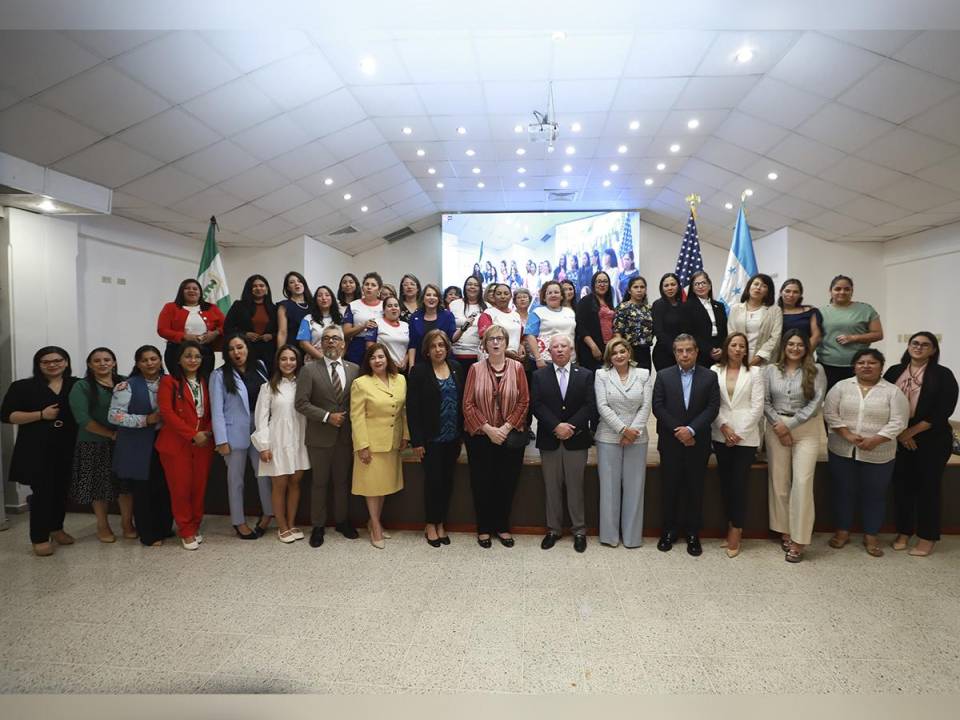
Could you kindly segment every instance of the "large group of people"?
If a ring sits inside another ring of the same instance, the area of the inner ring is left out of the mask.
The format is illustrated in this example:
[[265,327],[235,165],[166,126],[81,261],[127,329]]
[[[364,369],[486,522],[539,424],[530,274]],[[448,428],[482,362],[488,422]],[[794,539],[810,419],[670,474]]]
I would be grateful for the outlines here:
[[[788,278],[779,288],[762,272],[749,279],[740,301],[728,307],[714,299],[711,277],[700,270],[684,289],[674,272],[663,275],[653,304],[642,276],[613,277],[601,268],[588,278],[544,276],[538,287],[503,283],[477,272],[446,290],[406,273],[394,288],[373,271],[312,290],[303,274],[292,270],[283,278],[283,299],[275,303],[267,277],[253,274],[226,315],[204,299],[199,281],[187,278],[159,314],[156,333],[167,342],[163,351],[149,343],[137,349],[129,377],[122,377],[113,351],[100,346],[88,353],[83,376],[75,376],[67,350],[50,345],[35,352],[31,376],[12,383],[2,402],[2,421],[19,426],[8,479],[31,486],[29,536],[38,557],[75,541],[62,527],[68,501],[93,508],[99,541],[116,542],[108,511],[113,500],[120,508],[122,536],[155,547],[176,535],[186,550],[199,549],[207,481],[216,454],[225,462],[231,524],[240,540],[258,540],[276,523],[276,538],[287,545],[307,537],[296,524],[304,471],[311,471],[310,547],[322,547],[332,492],[334,528],[347,539],[359,538],[347,512],[350,494],[365,497],[370,545],[381,550],[390,536],[381,519],[386,497],[404,489],[402,450],[423,466],[424,540],[434,548],[451,543],[445,525],[462,445],[466,450],[479,546],[513,546],[511,511],[526,448],[532,440],[539,451],[545,492],[543,550],[560,542],[568,517],[575,551],[587,550],[584,478],[589,447],[596,445],[599,484],[599,541],[609,547],[642,545],[649,416],[656,417],[661,483],[660,552],[683,540],[690,555],[701,555],[704,479],[710,454],[715,456],[728,532],[722,546],[730,558],[740,555],[748,503],[750,469],[761,450],[767,459],[769,529],[778,535],[787,562],[801,562],[814,528],[813,477],[824,433],[827,439],[834,532],[829,547],[844,548],[860,514],[864,548],[871,557],[884,554],[878,537],[893,484],[897,533],[891,547],[928,556],[939,539],[941,482],[950,451],[958,382],[941,363],[938,337],[927,331],[913,333],[899,362],[884,371],[885,357],[870,345],[884,337],[879,315],[870,305],[853,300],[853,279],[838,274],[823,308],[805,304],[801,280]],[[259,490],[259,517],[249,522],[243,500],[248,464]]]

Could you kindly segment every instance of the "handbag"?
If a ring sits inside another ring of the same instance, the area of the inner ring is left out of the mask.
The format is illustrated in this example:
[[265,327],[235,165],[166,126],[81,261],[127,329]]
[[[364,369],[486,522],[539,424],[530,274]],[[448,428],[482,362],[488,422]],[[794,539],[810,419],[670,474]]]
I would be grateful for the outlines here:
[[[518,449],[525,448],[529,442],[529,436],[527,432],[516,429],[511,429],[508,433],[507,437],[503,444],[507,447],[513,449]],[[494,389],[493,396],[496,409],[499,414],[501,412],[500,408],[499,395],[500,386],[489,363],[487,363],[487,367]]]

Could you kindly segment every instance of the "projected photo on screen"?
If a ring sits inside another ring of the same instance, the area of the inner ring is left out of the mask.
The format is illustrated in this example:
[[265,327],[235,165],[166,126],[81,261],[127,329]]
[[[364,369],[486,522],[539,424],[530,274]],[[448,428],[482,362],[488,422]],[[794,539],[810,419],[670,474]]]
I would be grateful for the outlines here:
[[589,292],[590,277],[601,268],[610,275],[617,303],[625,293],[630,278],[638,274],[636,266],[639,215],[636,211],[590,212],[477,213],[443,214],[442,219],[442,266],[443,284],[461,286],[469,275],[477,276],[484,286],[493,282],[508,284],[513,290],[524,286],[536,298],[542,284],[548,280],[569,280],[575,285],[578,298]]

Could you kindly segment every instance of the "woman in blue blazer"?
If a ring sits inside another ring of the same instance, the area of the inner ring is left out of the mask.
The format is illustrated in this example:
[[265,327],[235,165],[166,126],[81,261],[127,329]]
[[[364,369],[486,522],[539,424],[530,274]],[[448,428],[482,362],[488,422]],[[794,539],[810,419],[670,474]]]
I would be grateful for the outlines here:
[[253,359],[246,339],[241,334],[228,338],[224,353],[225,363],[212,374],[210,381],[211,416],[216,450],[224,459],[227,466],[228,493],[231,521],[238,536],[246,540],[257,539],[263,535],[273,515],[270,477],[257,476],[260,500],[263,514],[253,531],[247,524],[244,513],[243,492],[246,463],[248,456],[256,474],[259,467],[259,454],[249,439],[255,428],[255,408],[260,388],[268,379],[266,368],[261,361]]
[[409,323],[409,346],[407,367],[412,369],[415,364],[423,362],[427,359],[422,350],[424,337],[433,329],[442,330],[452,342],[452,338],[456,331],[456,321],[452,312],[443,308],[441,303],[442,293],[439,287],[433,284],[426,284],[422,292],[419,309],[410,316]]

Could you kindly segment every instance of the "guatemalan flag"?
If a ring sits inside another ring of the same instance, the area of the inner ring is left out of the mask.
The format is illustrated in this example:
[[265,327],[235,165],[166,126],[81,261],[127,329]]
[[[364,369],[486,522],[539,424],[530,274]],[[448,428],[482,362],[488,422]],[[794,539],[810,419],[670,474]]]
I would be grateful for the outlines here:
[[739,301],[748,280],[758,272],[750,231],[743,208],[741,205],[734,230],[731,248],[729,253],[722,284],[718,300],[724,304],[729,314],[730,306]]

